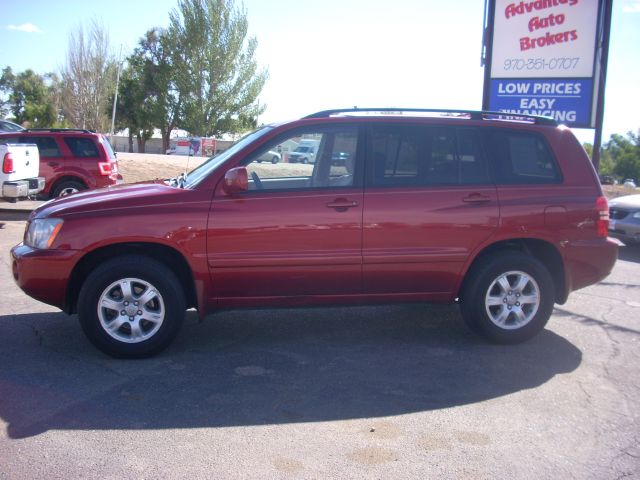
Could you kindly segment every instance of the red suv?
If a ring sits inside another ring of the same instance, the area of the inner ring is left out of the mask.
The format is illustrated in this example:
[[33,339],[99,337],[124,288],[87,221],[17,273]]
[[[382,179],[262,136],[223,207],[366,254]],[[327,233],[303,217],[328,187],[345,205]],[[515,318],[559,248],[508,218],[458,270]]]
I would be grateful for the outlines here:
[[18,132],[6,133],[0,133],[0,142],[37,144],[39,150],[40,158],[40,171],[39,175],[45,178],[45,187],[42,194],[51,198],[63,196],[83,190],[110,186],[123,182],[122,176],[118,172],[118,165],[116,157],[107,138],[103,135],[86,130],[64,129],[29,129]]
[[[11,249],[16,283],[30,296],[71,313],[77,312],[84,332],[100,350],[117,357],[145,357],[161,351],[177,335],[186,308],[195,307],[201,316],[222,308],[404,302],[460,302],[463,317],[472,329],[497,343],[517,343],[532,337],[545,326],[555,303],[565,303],[570,292],[601,280],[609,274],[617,257],[617,245],[607,238],[608,208],[596,174],[586,154],[570,130],[546,118],[478,112],[382,109],[324,111],[291,123],[261,127],[218,156],[170,182],[129,185],[101,191],[80,193],[43,205],[30,216],[23,243]],[[318,145],[314,164],[261,162],[267,151],[283,152],[283,159],[304,141]]]

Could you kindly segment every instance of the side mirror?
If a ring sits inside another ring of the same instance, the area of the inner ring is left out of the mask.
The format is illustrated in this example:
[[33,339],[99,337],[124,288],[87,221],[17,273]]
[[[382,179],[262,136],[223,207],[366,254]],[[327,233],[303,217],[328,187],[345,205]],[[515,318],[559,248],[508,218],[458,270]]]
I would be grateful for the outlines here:
[[226,172],[223,182],[223,190],[226,195],[231,195],[247,191],[248,189],[248,175],[246,167],[236,167]]

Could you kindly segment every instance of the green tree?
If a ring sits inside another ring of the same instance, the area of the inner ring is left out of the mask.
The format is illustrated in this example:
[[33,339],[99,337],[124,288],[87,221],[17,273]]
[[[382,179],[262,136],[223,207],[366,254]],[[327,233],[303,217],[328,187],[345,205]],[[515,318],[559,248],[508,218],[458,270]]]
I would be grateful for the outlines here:
[[164,44],[172,58],[170,63],[175,66],[172,71],[182,104],[180,109],[183,115],[181,127],[196,135],[207,136],[239,132],[256,123],[257,116],[266,109],[257,100],[268,77],[268,70],[259,70],[255,56],[257,45],[255,37],[247,38],[248,26],[246,11],[235,8],[233,0],[179,0],[178,7],[170,13],[170,25],[165,35]]
[[3,103],[3,111],[11,114],[15,122],[32,127],[51,127],[60,126],[63,122],[59,115],[58,106],[60,83],[58,77],[52,73],[42,76],[29,69],[15,75],[10,67],[5,67],[0,78],[0,89],[6,99]]
[[[608,151],[603,148],[601,152],[599,168],[598,174],[602,175],[613,175],[613,169],[614,165],[610,155]],[[590,143],[584,143],[583,147],[587,153],[590,159],[593,161],[593,145]]]
[[640,129],[638,133],[628,132],[626,137],[618,134],[613,134],[605,145],[605,149],[610,156],[613,163],[613,171],[623,179],[627,178],[640,179]]
[[149,30],[139,43],[138,47],[132,56],[141,74],[145,92],[144,107],[146,117],[155,127],[160,129],[163,141],[163,152],[169,148],[171,132],[180,124],[183,118],[183,93],[178,89],[175,72],[179,72],[182,66],[173,62],[178,56],[174,51],[179,48],[168,34],[166,30],[157,28]]

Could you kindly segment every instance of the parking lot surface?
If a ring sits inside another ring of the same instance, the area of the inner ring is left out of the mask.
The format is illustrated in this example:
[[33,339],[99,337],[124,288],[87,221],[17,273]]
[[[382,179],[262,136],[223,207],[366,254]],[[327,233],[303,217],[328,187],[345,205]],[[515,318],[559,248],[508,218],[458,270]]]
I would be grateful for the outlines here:
[[574,293],[567,304],[557,307],[544,333],[524,344],[504,347],[488,344],[466,331],[456,306],[416,305],[219,312],[198,323],[195,313],[189,313],[180,337],[166,352],[150,360],[113,360],[94,349],[83,336],[76,319],[23,295],[12,281],[8,250],[20,240],[25,222],[8,220],[0,227],[0,478],[499,478],[562,478],[597,479],[638,478],[640,472],[640,249],[622,248],[613,274],[599,284]]

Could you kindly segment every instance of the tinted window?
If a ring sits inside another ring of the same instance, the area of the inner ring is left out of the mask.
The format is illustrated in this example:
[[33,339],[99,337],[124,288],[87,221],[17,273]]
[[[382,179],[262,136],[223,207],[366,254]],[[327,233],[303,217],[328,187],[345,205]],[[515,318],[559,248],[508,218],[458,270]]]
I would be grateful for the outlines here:
[[74,156],[79,157],[98,157],[99,155],[98,151],[92,139],[84,137],[65,137],[64,140],[67,146],[71,151]]
[[374,185],[382,185],[415,184],[419,182],[418,161],[421,140],[419,129],[410,127],[405,128],[399,127],[374,127],[372,138],[372,154],[374,174]]
[[25,136],[20,138],[20,143],[25,143],[30,144],[35,143],[38,147],[40,157],[61,157],[62,155],[57,143],[54,138],[50,137],[42,136]]
[[487,133],[487,148],[493,158],[496,174],[496,179],[499,184],[531,184],[560,183],[562,179],[555,160],[546,144],[539,135],[525,132],[492,131]]
[[486,164],[476,130],[451,127],[373,127],[371,154],[373,169],[373,185],[379,186],[390,185],[419,185],[423,186],[436,185],[489,184]]
[[100,141],[103,145],[107,153],[108,158],[112,159],[116,159],[116,155],[110,143],[109,139],[105,136],[100,136]]

